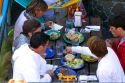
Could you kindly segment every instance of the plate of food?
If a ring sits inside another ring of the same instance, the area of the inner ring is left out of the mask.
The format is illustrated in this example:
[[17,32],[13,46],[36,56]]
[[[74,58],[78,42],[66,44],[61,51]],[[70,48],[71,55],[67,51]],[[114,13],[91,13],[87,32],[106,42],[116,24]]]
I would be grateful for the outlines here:
[[80,69],[84,67],[84,63],[83,59],[79,58],[81,57],[76,57],[76,56],[72,54],[69,54],[65,55],[65,57],[61,59],[61,63],[66,67],[73,69]]
[[69,68],[64,67],[60,67],[58,68],[54,71],[56,76],[57,76],[60,81],[69,82],[73,82],[77,81],[78,74],[73,70]]
[[97,58],[93,56],[85,55],[81,54],[81,59],[82,57],[84,61],[89,62],[96,62],[97,60]]
[[57,40],[60,36],[60,31],[51,29],[52,30],[48,30],[44,32],[50,36],[50,40]]
[[64,41],[66,42],[74,45],[75,44],[79,44],[83,42],[84,41],[84,37],[80,32],[77,32],[73,33],[66,33],[63,37]]

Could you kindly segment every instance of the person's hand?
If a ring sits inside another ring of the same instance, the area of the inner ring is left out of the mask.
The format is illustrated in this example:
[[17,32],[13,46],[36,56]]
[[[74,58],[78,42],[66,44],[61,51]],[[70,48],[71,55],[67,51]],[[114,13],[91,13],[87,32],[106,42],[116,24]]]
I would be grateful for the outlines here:
[[47,21],[44,25],[46,26],[44,27],[49,27],[53,25],[53,21]]
[[47,73],[52,77],[54,76],[54,71],[53,70],[49,70]]
[[66,47],[66,53],[72,53],[72,51],[71,47]]
[[106,43],[107,48],[108,47],[112,47],[112,40],[108,39],[106,39],[105,41]]

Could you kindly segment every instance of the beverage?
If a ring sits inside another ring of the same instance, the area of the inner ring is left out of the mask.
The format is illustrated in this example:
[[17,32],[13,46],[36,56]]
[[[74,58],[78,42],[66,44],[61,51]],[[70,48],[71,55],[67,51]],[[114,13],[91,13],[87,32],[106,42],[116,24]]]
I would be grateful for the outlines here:
[[62,55],[63,55],[64,46],[62,41],[58,40],[56,43],[56,51],[57,55],[61,56]]

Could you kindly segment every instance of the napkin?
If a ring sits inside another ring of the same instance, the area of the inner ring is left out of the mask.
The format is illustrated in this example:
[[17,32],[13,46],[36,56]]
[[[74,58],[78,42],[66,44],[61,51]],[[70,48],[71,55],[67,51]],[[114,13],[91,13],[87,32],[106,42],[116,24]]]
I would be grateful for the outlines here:
[[55,30],[61,30],[63,27],[64,26],[54,23],[50,26],[50,27]]
[[85,81],[83,82],[88,81],[96,81],[97,79],[96,75],[80,75],[78,80],[81,81]]
[[96,31],[100,31],[100,26],[95,26],[97,25],[93,26],[86,26],[85,29],[87,30]]

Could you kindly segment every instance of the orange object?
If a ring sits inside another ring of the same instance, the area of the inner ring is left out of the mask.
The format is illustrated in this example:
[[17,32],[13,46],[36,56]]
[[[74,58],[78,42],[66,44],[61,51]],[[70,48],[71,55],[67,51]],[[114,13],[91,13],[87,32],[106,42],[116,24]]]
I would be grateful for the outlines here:
[[3,0],[0,0],[0,17],[2,14],[2,8]]
[[26,81],[24,80],[15,80],[11,79],[7,82],[10,83],[26,83]]
[[76,11],[79,11],[79,7],[78,8],[77,6]]
[[77,81],[77,80],[76,76],[72,75],[68,75],[62,76],[64,75],[59,75],[59,79],[60,81],[69,82],[73,82]]

